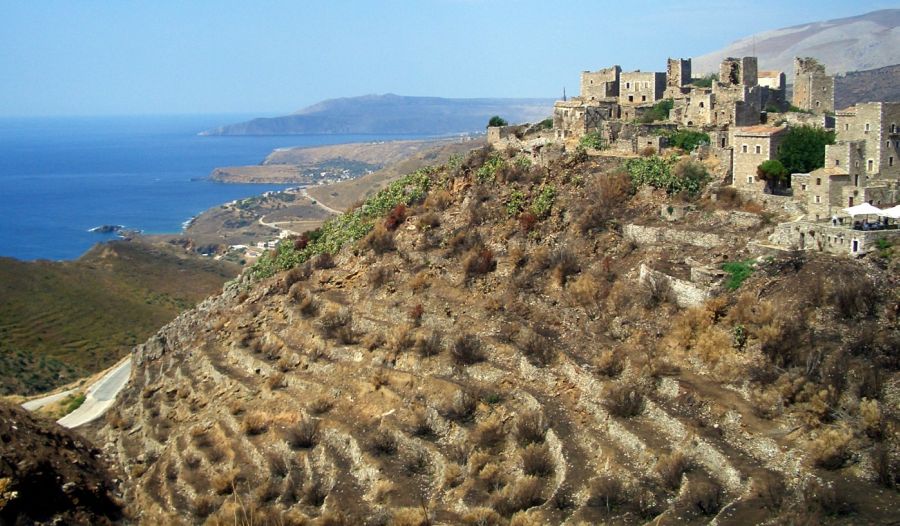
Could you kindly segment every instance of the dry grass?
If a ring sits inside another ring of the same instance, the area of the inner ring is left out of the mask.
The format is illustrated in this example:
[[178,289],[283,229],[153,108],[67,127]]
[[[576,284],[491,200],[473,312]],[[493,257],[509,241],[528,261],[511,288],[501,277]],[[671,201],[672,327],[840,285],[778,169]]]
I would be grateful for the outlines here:
[[555,356],[556,352],[553,347],[553,343],[547,338],[533,331],[528,331],[524,337],[519,347],[522,353],[531,364],[542,367],[546,366],[552,362]]
[[654,467],[654,471],[664,487],[676,492],[681,485],[683,474],[690,469],[690,461],[681,451],[674,451],[660,457],[657,461]]
[[493,510],[488,508],[475,508],[469,510],[462,518],[463,524],[470,526],[503,526],[507,523],[500,514]]
[[394,235],[393,231],[381,224],[375,226],[371,232],[362,241],[364,247],[371,250],[376,254],[380,255],[395,250]]
[[390,332],[387,338],[387,345],[389,349],[395,352],[403,352],[411,348],[415,342],[414,327],[410,324],[404,323],[395,326]]
[[332,409],[334,405],[333,398],[325,395],[320,395],[308,402],[307,409],[312,415],[321,415],[326,413]]
[[459,390],[453,397],[446,401],[441,408],[440,412],[444,417],[457,422],[466,422],[471,420],[474,416],[477,406],[477,402],[474,396],[463,390]]
[[586,504],[593,507],[603,508],[608,512],[628,502],[627,488],[619,478],[608,474],[598,476],[598,477],[591,482],[589,494]]
[[335,264],[333,257],[330,253],[322,253],[315,257],[312,264],[314,268],[322,270],[327,269],[334,268]]
[[312,293],[305,289],[302,284],[297,283],[290,290],[289,295],[291,299],[296,305],[298,310],[303,316],[308,318],[316,316],[319,310],[319,302]]
[[622,382],[609,385],[605,394],[605,405],[609,412],[615,416],[622,418],[627,418],[636,416],[642,413],[644,409],[644,396],[640,389],[634,384],[630,382]]
[[398,443],[397,439],[392,431],[385,428],[378,428],[371,436],[369,442],[369,448],[372,453],[377,456],[392,456],[397,453]]
[[369,285],[374,289],[377,289],[392,281],[396,270],[392,267],[384,265],[374,266],[368,271],[367,276]]
[[332,339],[337,339],[343,343],[353,343],[354,337],[352,327],[352,312],[346,308],[332,309],[323,314],[319,320],[319,327],[321,332],[324,337]]
[[413,412],[412,416],[409,423],[409,431],[411,435],[422,438],[429,438],[435,436],[435,430],[427,411],[420,408]]
[[543,486],[542,482],[539,478],[526,475],[505,486],[502,491],[498,492],[492,497],[491,501],[493,509],[503,516],[510,516],[517,512],[542,504],[545,500],[543,496]]
[[679,505],[683,510],[709,516],[714,515],[720,510],[724,496],[721,487],[716,483],[710,480],[693,480],[689,482],[687,490],[683,492],[679,499]]
[[618,346],[615,349],[604,351],[598,354],[593,361],[594,370],[598,374],[608,378],[617,378],[623,371],[627,363],[625,354]]
[[433,330],[426,334],[421,334],[417,335],[414,346],[417,353],[422,357],[426,357],[438,355],[443,350],[443,335],[441,331],[437,330]]
[[471,249],[466,255],[463,263],[464,271],[467,277],[472,277],[487,274],[495,270],[497,264],[492,250],[485,247]]
[[581,271],[576,255],[566,248],[560,248],[552,252],[550,260],[550,264],[554,281],[560,286],[564,286],[569,277]]
[[279,371],[274,372],[266,378],[266,386],[271,390],[276,390],[281,389],[287,386],[287,381],[285,375]]
[[501,445],[505,439],[507,434],[502,421],[496,414],[479,423],[476,427],[473,433],[472,440],[482,448],[491,449]]

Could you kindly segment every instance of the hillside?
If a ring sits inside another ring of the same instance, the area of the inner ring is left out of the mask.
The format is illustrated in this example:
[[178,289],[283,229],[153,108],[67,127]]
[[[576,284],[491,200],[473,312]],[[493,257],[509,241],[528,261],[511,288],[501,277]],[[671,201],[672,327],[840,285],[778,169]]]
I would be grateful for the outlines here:
[[101,525],[118,523],[122,517],[121,503],[114,494],[115,486],[106,461],[101,458],[101,452],[92,446],[82,437],[53,423],[38,419],[19,407],[0,401],[0,505],[0,524],[82,524]]
[[886,9],[852,17],[816,22],[759,33],[738,40],[723,49],[693,58],[692,64],[694,75],[718,72],[719,63],[726,57],[758,56],[760,69],[784,71],[790,83],[793,77],[793,61],[795,57],[813,56],[826,65],[830,74],[879,68],[900,63],[900,9]]
[[[144,524],[485,524],[888,524],[896,521],[898,371],[897,260],[889,254],[858,261],[815,254],[769,252],[749,242],[764,241],[777,217],[724,191],[690,199],[695,209],[680,223],[665,222],[658,214],[677,199],[646,187],[635,189],[619,158],[568,156],[543,168],[480,149],[465,159],[399,179],[314,234],[288,242],[219,295],[180,317],[135,350],[133,379],[96,435],[126,473],[125,498]],[[666,274],[683,279],[701,269],[713,280],[726,260],[733,278],[710,288],[711,298],[687,308]]]
[[856,103],[877,101],[890,102],[900,102],[900,64],[864,71],[853,71],[835,78],[835,107],[839,109],[846,108]]
[[494,115],[500,115],[510,122],[536,122],[552,115],[553,99],[455,99],[432,97],[419,97],[384,94],[326,100],[289,115],[271,118],[260,118],[205,131],[200,135],[283,135],[306,134],[378,134],[437,135],[483,131],[490,117]]
[[143,341],[180,312],[219,290],[225,281],[238,273],[238,267],[186,255],[180,250],[136,242],[116,241],[97,245],[77,260],[65,262],[34,261],[25,262],[9,258],[0,258],[0,394],[30,394],[44,391],[106,368],[118,361],[136,344]]

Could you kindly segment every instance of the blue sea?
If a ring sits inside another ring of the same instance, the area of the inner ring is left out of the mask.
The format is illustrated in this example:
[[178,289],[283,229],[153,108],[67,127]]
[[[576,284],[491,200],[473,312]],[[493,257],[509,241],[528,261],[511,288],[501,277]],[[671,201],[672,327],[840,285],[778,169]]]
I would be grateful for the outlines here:
[[0,255],[26,260],[45,259],[60,260],[77,258],[95,243],[116,237],[112,234],[90,233],[89,229],[101,225],[120,225],[147,233],[173,233],[181,231],[183,223],[206,209],[225,202],[283,188],[288,185],[224,184],[210,181],[206,178],[215,167],[258,164],[275,148],[381,140],[389,137],[346,135],[320,135],[257,137],[201,137],[198,132],[218,126],[247,119],[242,115],[214,116],[197,116],[0,119]]

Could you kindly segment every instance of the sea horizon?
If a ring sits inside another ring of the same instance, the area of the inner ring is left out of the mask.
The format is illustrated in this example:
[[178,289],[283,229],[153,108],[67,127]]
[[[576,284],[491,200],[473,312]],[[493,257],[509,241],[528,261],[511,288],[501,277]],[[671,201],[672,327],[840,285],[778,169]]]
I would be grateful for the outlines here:
[[207,179],[215,167],[260,164],[273,149],[419,137],[404,135],[293,135],[271,136],[201,136],[197,133],[242,118],[236,114],[184,115],[32,117],[0,117],[0,214],[0,256],[26,260],[75,260],[97,243],[117,238],[116,234],[93,233],[89,229],[104,225],[117,225],[147,234],[179,234],[186,222],[208,209],[227,202],[293,186],[289,184],[225,184]]

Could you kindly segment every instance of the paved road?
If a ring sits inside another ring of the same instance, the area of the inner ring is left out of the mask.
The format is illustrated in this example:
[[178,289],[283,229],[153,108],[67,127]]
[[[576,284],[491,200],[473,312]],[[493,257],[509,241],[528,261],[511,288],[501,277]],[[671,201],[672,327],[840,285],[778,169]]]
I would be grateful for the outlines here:
[[336,215],[340,215],[344,212],[330,207],[324,204],[320,201],[310,196],[305,188],[301,190],[301,194],[312,201],[318,206],[324,210]]
[[61,425],[68,428],[73,428],[91,422],[105,413],[113,403],[117,394],[127,383],[130,377],[131,367],[131,358],[129,357],[111,370],[98,381],[87,389],[85,401],[79,408],[57,421]]
[[34,411],[52,403],[62,400],[71,395],[77,392],[75,389],[70,389],[62,392],[29,401],[22,404],[22,407],[30,411]]

